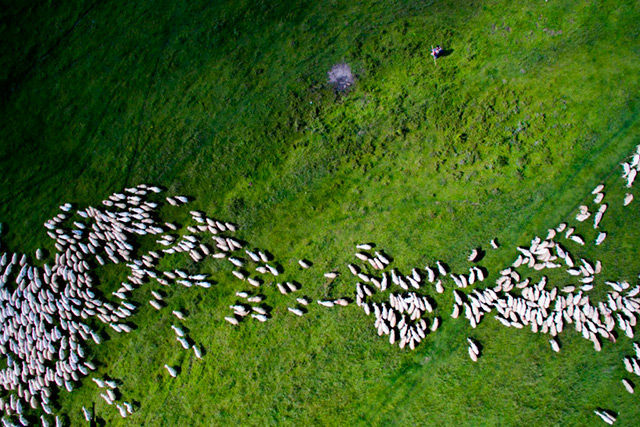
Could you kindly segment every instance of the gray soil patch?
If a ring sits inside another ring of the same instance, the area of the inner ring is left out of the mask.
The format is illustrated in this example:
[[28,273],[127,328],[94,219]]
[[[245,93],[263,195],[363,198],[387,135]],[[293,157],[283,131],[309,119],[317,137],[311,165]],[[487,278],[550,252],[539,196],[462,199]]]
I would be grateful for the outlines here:
[[351,69],[349,65],[343,62],[338,64],[334,65],[328,73],[329,82],[334,88],[338,92],[345,92],[355,83],[355,79]]

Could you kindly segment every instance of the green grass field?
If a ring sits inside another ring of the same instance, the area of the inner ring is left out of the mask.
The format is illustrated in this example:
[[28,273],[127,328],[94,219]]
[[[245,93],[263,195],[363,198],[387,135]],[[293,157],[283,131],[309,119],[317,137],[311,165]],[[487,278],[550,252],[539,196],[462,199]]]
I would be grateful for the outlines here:
[[[640,10],[636,1],[391,1],[81,2],[10,3],[0,13],[0,221],[3,225],[2,250],[32,253],[39,247],[55,250],[42,225],[65,201],[90,206],[127,186],[149,182],[195,198],[192,207],[240,225],[238,236],[253,246],[268,249],[312,299],[353,294],[353,281],[344,276],[330,287],[321,274],[335,268],[345,273],[357,242],[377,242],[403,271],[444,259],[456,272],[468,268],[467,254],[478,245],[490,251],[482,263],[491,273],[489,283],[515,258],[515,247],[573,217],[597,183],[605,183],[610,209],[602,225],[611,235],[601,247],[586,247],[575,252],[602,261],[604,279],[638,281],[640,237],[638,199],[622,210],[623,182],[619,165],[640,143]],[[598,353],[572,329],[561,334],[562,352],[552,353],[546,336],[502,326],[489,315],[475,330],[463,319],[450,319],[452,292],[435,296],[444,325],[413,351],[392,346],[376,334],[372,320],[354,305],[330,311],[314,305],[302,319],[286,313],[287,299],[271,291],[267,302],[274,307],[274,318],[264,324],[245,322],[235,329],[223,321],[239,287],[227,267],[208,259],[200,269],[211,273],[217,283],[212,289],[168,289],[168,305],[190,313],[184,324],[206,353],[201,361],[175,343],[170,310],[156,312],[146,303],[150,289],[141,289],[134,298],[143,307],[133,319],[138,328],[89,349],[99,372],[120,379],[123,398],[140,403],[138,412],[124,420],[100,398],[98,389],[88,378],[72,393],[60,392],[57,406],[72,425],[83,425],[81,407],[95,405],[95,414],[108,425],[188,426],[235,425],[374,425],[493,426],[604,425],[592,412],[599,406],[619,412],[617,425],[639,425],[640,399],[624,391],[622,356],[632,353],[631,340],[624,336]],[[343,60],[352,66],[358,81],[348,94],[336,94],[327,83],[327,70]],[[110,268],[99,273],[106,294],[118,286],[122,269]],[[483,356],[474,364],[466,354],[469,335],[483,343]],[[437,43],[453,51],[434,65],[428,49]],[[171,380],[162,366],[167,363],[182,367],[179,377]],[[301,257],[314,261],[313,269],[301,272],[296,263]],[[605,296],[604,282],[592,290],[593,300]],[[488,242],[497,236],[503,248],[492,252]]]

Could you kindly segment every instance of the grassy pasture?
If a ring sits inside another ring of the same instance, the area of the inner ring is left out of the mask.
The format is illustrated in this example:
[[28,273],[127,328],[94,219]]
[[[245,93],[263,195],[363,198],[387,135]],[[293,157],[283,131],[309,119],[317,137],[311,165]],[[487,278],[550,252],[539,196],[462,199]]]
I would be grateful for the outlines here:
[[[516,2],[494,1],[266,2],[46,2],[8,5],[0,14],[3,49],[0,58],[0,220],[3,224],[3,249],[32,253],[38,246],[54,250],[41,224],[65,201],[90,206],[126,186],[149,182],[195,197],[193,207],[241,225],[240,237],[254,246],[269,250],[312,299],[352,293],[353,283],[345,274],[331,287],[320,275],[335,267],[345,272],[356,242],[373,241],[388,252],[402,271],[444,259],[455,271],[464,271],[469,250],[497,236],[503,247],[482,261],[494,280],[499,270],[514,260],[514,248],[573,216],[593,187],[604,182],[610,207],[602,227],[611,234],[603,246],[576,249],[576,254],[603,261],[605,278],[637,281],[639,201],[623,211],[619,163],[640,143],[640,12],[635,1],[582,1]],[[313,309],[302,319],[285,313],[290,300],[267,288],[268,303],[274,307],[274,318],[263,325],[248,321],[233,329],[222,320],[239,287],[226,265],[208,260],[200,269],[211,273],[217,283],[212,289],[169,289],[169,306],[187,311],[189,335],[205,349],[204,361],[197,361],[173,340],[171,311],[154,312],[146,303],[149,290],[142,290],[134,297],[143,307],[135,318],[137,330],[90,348],[100,372],[122,380],[123,398],[141,403],[140,410],[125,421],[103,402],[91,380],[70,394],[60,393],[59,403],[73,425],[81,425],[81,406],[95,405],[95,413],[110,425],[599,425],[592,411],[599,406],[620,412],[618,425],[635,425],[640,416],[638,396],[626,394],[620,382],[625,372],[620,358],[632,351],[626,336],[598,353],[573,330],[561,334],[562,352],[551,353],[546,336],[504,328],[489,315],[475,331],[463,320],[450,320],[451,293],[435,297],[443,325],[413,352],[397,349],[375,334],[372,320],[354,306],[338,310]],[[359,80],[349,94],[336,94],[326,85],[326,71],[343,59],[352,66]],[[99,274],[105,294],[116,288],[124,270],[109,267]],[[466,354],[466,336],[476,337],[484,346],[483,357],[474,365]],[[453,51],[434,65],[427,48],[437,43]],[[165,363],[181,366],[181,374],[172,381],[161,366]],[[302,257],[315,262],[311,271],[300,271],[295,262]],[[184,212],[166,209],[166,218],[185,221]],[[551,285],[561,286],[566,276],[549,274]],[[592,291],[593,299],[605,295],[602,282]],[[579,230],[592,240],[596,234],[586,226]],[[188,258],[166,261],[183,265]]]

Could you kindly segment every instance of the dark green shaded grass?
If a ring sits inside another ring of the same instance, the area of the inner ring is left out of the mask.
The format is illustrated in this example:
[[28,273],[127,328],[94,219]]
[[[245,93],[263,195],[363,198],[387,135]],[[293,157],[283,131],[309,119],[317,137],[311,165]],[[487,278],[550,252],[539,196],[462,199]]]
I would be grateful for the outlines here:
[[[513,249],[561,222],[571,220],[593,187],[604,181],[610,209],[601,226],[610,234],[602,248],[569,247],[577,255],[604,261],[603,277],[636,281],[637,207],[621,210],[622,186],[617,164],[638,144],[638,11],[634,2],[484,2],[422,3],[398,1],[357,4],[341,2],[278,4],[255,2],[170,4],[79,3],[72,6],[50,3],[6,9],[0,30],[7,47],[1,57],[3,102],[0,154],[0,220],[4,223],[3,247],[30,252],[43,245],[52,250],[41,225],[65,200],[92,206],[124,186],[147,182],[167,186],[169,193],[195,196],[193,207],[240,225],[239,237],[274,254],[286,271],[282,279],[297,279],[311,298],[339,297],[353,291],[353,282],[346,274],[330,285],[321,274],[335,268],[345,272],[356,242],[372,241],[389,253],[403,272],[443,259],[457,272],[466,271],[469,250],[497,236],[504,248],[488,254],[482,264],[495,276],[517,256]],[[60,404],[74,425],[80,423],[80,407],[95,402],[96,414],[109,424],[170,425],[457,425],[589,425],[598,421],[591,411],[600,406],[619,411],[619,425],[633,425],[638,415],[637,397],[625,392],[620,382],[624,372],[620,358],[632,350],[627,338],[598,353],[571,329],[561,334],[562,353],[551,353],[546,336],[504,328],[489,315],[477,329],[450,319],[451,293],[435,297],[444,325],[414,352],[401,351],[375,335],[372,320],[354,307],[326,311],[314,305],[302,319],[285,312],[294,299],[280,295],[270,283],[263,288],[274,317],[266,323],[247,322],[233,329],[222,320],[240,287],[225,264],[209,260],[201,266],[186,264],[188,269],[209,271],[217,283],[212,289],[164,289],[170,307],[158,313],[147,304],[150,289],[142,288],[134,298],[141,307],[134,320],[138,329],[91,349],[102,374],[123,380],[122,398],[141,403],[141,409],[125,422],[103,402],[91,380],[71,394],[60,394]],[[328,68],[343,59],[352,65],[359,81],[349,95],[336,95],[325,83]],[[206,356],[199,362],[173,338],[171,308],[190,314],[184,325]],[[123,281],[123,268],[100,269],[101,287],[107,295]],[[473,365],[466,352],[467,335],[483,343],[483,356]],[[435,66],[427,51],[432,43],[454,50]],[[167,207],[162,215],[183,224],[186,215]],[[181,375],[171,380],[162,365],[179,366]],[[188,257],[166,259],[166,267],[185,266]],[[302,272],[296,263],[303,257],[315,263],[311,270]],[[548,273],[552,285],[564,285],[565,275]],[[586,225],[579,230],[591,241],[597,234]],[[593,290],[593,300],[605,294],[602,284]]]

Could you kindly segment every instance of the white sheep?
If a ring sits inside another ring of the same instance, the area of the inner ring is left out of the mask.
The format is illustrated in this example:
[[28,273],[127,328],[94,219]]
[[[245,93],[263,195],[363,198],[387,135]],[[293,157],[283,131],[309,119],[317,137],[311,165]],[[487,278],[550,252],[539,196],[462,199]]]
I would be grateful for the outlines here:
[[600,417],[603,421],[610,425],[612,425],[616,421],[616,417],[613,416],[606,412],[602,411],[595,410],[594,413]]
[[335,305],[333,301],[329,301],[319,300],[316,302],[320,305],[327,307],[333,307]]
[[299,260],[298,262],[301,267],[301,268],[306,269],[310,268],[310,265],[306,262],[303,260]]
[[177,371],[172,367],[166,364],[164,366],[168,372],[170,376],[174,378],[177,377]]
[[200,349],[194,344],[192,347],[192,348],[194,352],[195,357],[199,359],[202,359],[202,355]]
[[288,310],[294,314],[298,316],[303,316],[304,314],[305,313],[301,310],[296,308],[288,307],[287,308]]
[[238,320],[234,317],[225,317],[224,319],[228,322],[232,324],[233,325],[237,325],[239,324]]
[[269,319],[264,315],[260,314],[252,313],[251,316],[252,317],[256,319],[261,322],[265,322]]
[[92,415],[91,411],[87,410],[83,405],[82,408],[83,415],[86,421],[91,422],[92,416]]
[[478,358],[478,356],[473,350],[470,346],[468,349],[468,353],[472,361],[477,362]]

